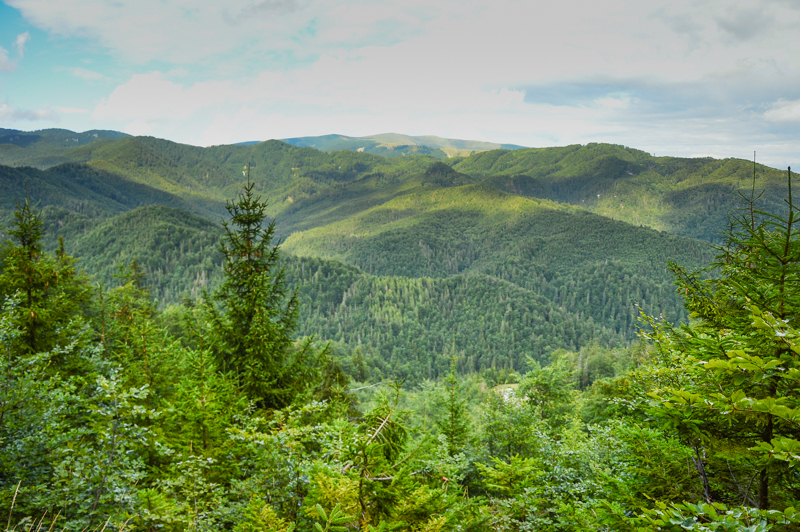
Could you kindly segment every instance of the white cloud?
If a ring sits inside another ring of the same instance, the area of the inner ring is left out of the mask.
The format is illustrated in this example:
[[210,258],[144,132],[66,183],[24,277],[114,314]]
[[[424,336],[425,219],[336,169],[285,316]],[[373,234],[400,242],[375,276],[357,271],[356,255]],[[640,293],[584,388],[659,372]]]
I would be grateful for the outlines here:
[[24,57],[26,43],[30,40],[30,34],[26,31],[25,33],[19,34],[13,44],[13,46],[17,51],[17,60],[11,60],[9,57],[9,51],[0,46],[0,71],[12,71],[16,69],[18,62]]
[[771,106],[764,114],[764,118],[769,121],[778,122],[800,122],[800,100],[790,100],[780,99]]
[[627,97],[607,97],[605,98],[600,98],[595,100],[595,103],[601,107],[609,109],[623,109],[629,107],[631,103],[631,98]]
[[193,62],[230,52],[238,47],[266,42],[274,44],[298,27],[308,22],[308,17],[294,17],[295,11],[280,8],[293,2],[273,2],[275,9],[269,10],[269,2],[255,3],[249,0],[199,0],[192,2],[181,0],[123,0],[115,2],[98,2],[94,0],[9,0],[8,4],[18,9],[26,19],[38,27],[56,35],[90,38],[119,56],[135,62],[145,63],[152,60],[163,60],[175,62]]
[[38,110],[27,110],[15,108],[10,105],[5,101],[0,101],[0,121],[16,122],[25,121],[58,121],[59,117],[56,112],[48,107]]
[[96,120],[111,120],[134,121],[138,123],[151,123],[191,119],[197,112],[213,105],[222,103],[231,92],[232,82],[215,82],[197,83],[187,89],[181,85],[166,79],[162,72],[153,72],[148,74],[134,75],[128,82],[117,87],[108,98],[99,104],[94,110],[92,116]]
[[104,75],[98,72],[81,67],[76,67],[72,68],[65,68],[69,73],[78,78],[89,81],[95,81],[105,79]]
[[642,2],[638,0],[535,2],[499,0],[489,6],[482,0],[406,0],[402,3],[386,0],[194,0],[148,0],[104,2],[93,0],[6,0],[36,26],[56,34],[89,37],[121,57],[143,63],[153,60],[207,65],[210,57],[238,58],[240,68],[262,62],[273,54],[302,60],[318,54],[357,50],[370,45],[384,46],[421,39],[430,46],[420,52],[437,58],[441,66],[471,64],[474,74],[481,76],[500,70],[523,83],[545,76],[605,72],[659,72],[663,75],[699,75],[728,66],[739,56],[768,54],[797,65],[792,46],[779,46],[793,41],[800,12],[778,2],[767,7],[761,0],[696,2],[692,0]]
[[405,80],[396,71],[398,62],[386,63],[372,60],[367,54],[359,62],[328,57],[305,69],[286,73],[265,72],[232,82],[179,83],[158,72],[135,76],[120,86],[92,112],[93,121],[109,124],[133,134],[151,134],[193,144],[209,145],[255,139],[280,138],[338,132],[353,136],[392,131],[511,142],[547,144],[567,138],[571,141],[575,131],[601,138],[602,132],[620,128],[598,125],[601,119],[627,104],[627,100],[610,99],[588,109],[530,105],[524,101],[526,91],[505,87],[484,89],[478,81],[468,81],[468,76],[440,76],[430,85]]
[[26,31],[26,32],[18,35],[14,43],[14,46],[17,50],[18,55],[21,59],[23,57],[26,49],[26,45],[30,38],[30,33]]
[[16,69],[16,63],[10,60],[8,56],[8,51],[1,47],[0,48],[0,71],[10,71]]

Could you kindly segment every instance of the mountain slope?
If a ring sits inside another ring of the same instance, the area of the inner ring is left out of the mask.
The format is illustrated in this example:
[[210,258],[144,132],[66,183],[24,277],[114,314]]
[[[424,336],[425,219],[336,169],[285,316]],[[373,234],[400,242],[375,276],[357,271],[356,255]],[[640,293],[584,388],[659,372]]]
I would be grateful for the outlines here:
[[154,187],[131,181],[117,174],[95,169],[85,165],[72,163],[58,166],[43,171],[28,167],[14,168],[0,165],[0,223],[6,225],[10,223],[16,205],[15,201],[22,200],[28,195],[42,209],[51,230],[46,236],[46,241],[52,245],[55,241],[55,230],[66,236],[75,231],[83,231],[97,220],[102,219],[145,205],[164,205],[201,215],[211,219],[219,218],[214,211],[206,209],[202,204],[193,203]]
[[[544,362],[553,348],[578,349],[594,340],[609,345],[622,345],[627,335],[597,322],[582,312],[574,313],[539,293],[487,275],[474,274],[435,279],[369,275],[352,266],[335,261],[282,254],[281,264],[286,267],[286,284],[296,287],[302,310],[299,321],[298,336],[313,335],[322,340],[332,340],[347,351],[362,350],[370,378],[377,380],[387,377],[407,378],[409,383],[445,375],[449,367],[448,353],[455,336],[456,348],[463,353],[462,371],[479,371],[490,367],[524,369],[527,356]],[[222,229],[202,218],[162,206],[146,206],[115,216],[66,241],[67,251],[80,259],[79,265],[108,288],[117,284],[118,265],[130,263],[134,256],[144,272],[146,284],[161,305],[187,297],[198,298],[204,289],[212,290],[222,279],[222,258],[217,247]]]
[[594,322],[632,337],[636,328],[637,304],[652,314],[663,314],[672,321],[686,318],[682,305],[674,291],[666,265],[671,259],[691,269],[706,265],[713,255],[707,243],[666,234],[598,216],[578,208],[506,194],[486,185],[469,185],[457,187],[413,191],[339,222],[292,235],[285,243],[285,249],[294,255],[319,257],[350,263],[371,274],[413,277],[445,277],[468,273],[481,274],[508,281],[523,289],[545,296],[566,310],[592,317]]
[[315,334],[318,339],[329,339],[340,344],[349,352],[361,352],[370,370],[369,380],[376,381],[396,377],[408,379],[409,384],[446,375],[450,365],[449,357],[453,346],[462,357],[459,361],[459,371],[480,371],[492,367],[525,370],[528,356],[545,364],[551,351],[558,348],[577,350],[593,341],[608,345],[623,345],[627,340],[624,334],[596,322],[583,312],[571,312],[544,296],[502,280],[479,274],[461,275],[435,279],[369,275],[337,262],[320,259],[287,257],[287,280],[297,286],[301,305],[300,334]]
[[[479,153],[453,162],[453,168],[476,178],[483,178],[493,185],[508,192],[529,197],[545,198],[580,206],[601,215],[685,236],[713,241],[719,240],[719,232],[727,228],[728,216],[740,205],[739,191],[749,196],[753,183],[753,163],[738,159],[729,159],[654,157],[640,150],[605,144],[588,144],[563,147]],[[765,211],[782,209],[785,192],[785,173],[758,164],[756,188],[765,192],[760,204]]]
[[176,302],[185,294],[195,298],[201,296],[201,290],[217,283],[222,276],[222,257],[218,250],[219,237],[222,232],[221,227],[203,218],[181,210],[158,205],[152,205],[134,209],[96,224],[84,233],[65,239],[65,250],[80,260],[80,266],[107,286],[113,286],[120,265],[127,265],[135,258],[142,268],[153,297],[163,303]]
[[[98,170],[165,191],[217,216],[224,216],[224,201],[235,196],[245,179],[240,173],[245,163],[252,162],[251,177],[260,193],[271,199],[270,214],[285,218],[282,235],[334,221],[340,212],[352,214],[392,196],[388,188],[406,188],[437,159],[429,155],[410,155],[390,158],[351,151],[323,152],[274,140],[256,144],[200,148],[147,137],[127,137],[118,139],[100,138],[69,150],[53,143],[53,152],[41,151],[38,166],[48,166],[64,160],[85,163]],[[484,151],[446,161],[459,173],[470,176],[469,183],[484,182],[509,193],[574,204],[601,215],[685,236],[715,241],[727,226],[728,214],[737,207],[738,192],[750,192],[753,164],[738,159],[716,160],[709,158],[687,159],[653,156],[642,151],[606,143],[549,148]],[[489,143],[388,134],[362,138],[333,135],[286,140],[323,149],[356,146],[352,142],[372,142],[371,148],[438,143],[444,149],[484,149],[496,146]],[[778,170],[757,166],[757,189],[765,191],[761,206],[767,210],[781,209],[785,178]],[[0,143],[0,160],[14,159],[14,166],[25,160],[26,141],[45,149],[45,140],[69,144],[68,131],[56,130],[50,137],[43,134],[16,134],[27,139],[16,144]]]

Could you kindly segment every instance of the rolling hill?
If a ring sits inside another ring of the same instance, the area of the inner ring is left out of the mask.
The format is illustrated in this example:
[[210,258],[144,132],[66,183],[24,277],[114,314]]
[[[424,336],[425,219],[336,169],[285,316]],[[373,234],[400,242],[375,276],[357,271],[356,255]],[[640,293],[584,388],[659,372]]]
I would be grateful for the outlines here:
[[[543,284],[531,290],[491,275],[471,272],[452,276],[412,278],[395,275],[373,275],[339,261],[283,254],[282,261],[288,285],[296,287],[303,311],[299,320],[299,335],[332,341],[347,353],[359,348],[371,379],[397,376],[413,382],[444,375],[450,367],[446,352],[455,337],[456,347],[463,352],[462,371],[480,371],[490,367],[525,368],[526,356],[545,361],[552,348],[577,349],[595,340],[607,345],[623,345],[630,340],[628,330],[619,330],[611,320],[595,320],[586,309],[573,310],[549,297]],[[136,259],[145,274],[146,283],[155,299],[161,303],[200,298],[206,289],[211,290],[222,280],[222,257],[217,248],[221,227],[180,210],[162,206],[147,206],[125,212],[65,238],[67,252],[80,259],[79,264],[107,289],[118,284],[118,266]]]
[[[538,149],[496,149],[448,159],[416,154],[393,158],[349,150],[327,152],[277,141],[201,148],[149,137],[83,138],[75,147],[46,149],[46,134],[24,146],[0,143],[0,221],[9,223],[16,199],[28,193],[42,207],[51,250],[58,234],[87,271],[109,286],[119,265],[136,256],[161,307],[214,288],[221,277],[217,240],[227,201],[237,196],[247,178],[242,171],[247,162],[256,192],[270,199],[269,214],[277,219],[277,235],[284,240],[286,272],[304,304],[299,333],[335,341],[346,353],[360,348],[376,375],[402,375],[416,380],[445,370],[444,348],[455,338],[466,371],[502,366],[521,368],[526,355],[543,361],[554,348],[578,349],[593,340],[617,346],[635,338],[639,308],[672,321],[687,319],[665,265],[670,259],[693,269],[707,264],[713,253],[708,245],[723,230],[740,194],[751,192],[753,164],[747,161],[658,157],[626,147],[601,144]],[[756,166],[756,188],[765,192],[760,204],[768,210],[780,206],[786,176],[777,170]],[[1,159],[4,153],[36,146],[38,161],[51,157],[72,161],[39,169]],[[373,142],[422,142],[425,138],[375,136]],[[328,146],[353,139],[330,135]],[[452,140],[447,149],[468,149]]]
[[[731,159],[655,157],[639,150],[609,144],[591,144],[551,148],[479,153],[453,163],[453,168],[477,179],[482,177],[495,186],[508,192],[529,197],[544,198],[580,206],[597,214],[686,236],[712,241],[719,240],[719,233],[727,228],[729,215],[742,204],[739,192],[749,197],[753,184],[754,164],[740,159]],[[764,191],[760,204],[764,210],[775,211],[784,207],[783,200],[786,190],[785,172],[756,164],[756,191]]]
[[[165,191],[217,216],[224,216],[224,201],[233,197],[244,181],[241,171],[246,162],[252,163],[251,177],[260,193],[271,199],[270,214],[283,218],[282,236],[345,217],[379,204],[403,189],[411,187],[438,160],[430,155],[410,155],[403,157],[385,157],[350,151],[326,153],[307,147],[292,146],[277,140],[254,144],[200,148],[147,137],[129,137],[115,140],[99,139],[60,153],[59,157],[132,181]],[[464,177],[462,183],[485,183],[509,193],[573,204],[604,216],[685,236],[715,241],[727,226],[729,214],[740,204],[739,192],[750,193],[754,164],[743,160],[727,159],[655,157],[634,149],[602,143],[550,148],[481,151],[470,156],[450,159],[445,163]],[[786,180],[781,171],[756,165],[757,189],[765,191],[761,206],[768,210],[781,209]],[[421,141],[429,137],[389,136],[374,136],[381,141]],[[2,158],[3,149],[18,149],[16,145],[0,143],[0,164],[19,166]],[[323,139],[328,146],[338,138],[351,139],[334,134]],[[463,141],[448,141],[450,146],[464,146]]]

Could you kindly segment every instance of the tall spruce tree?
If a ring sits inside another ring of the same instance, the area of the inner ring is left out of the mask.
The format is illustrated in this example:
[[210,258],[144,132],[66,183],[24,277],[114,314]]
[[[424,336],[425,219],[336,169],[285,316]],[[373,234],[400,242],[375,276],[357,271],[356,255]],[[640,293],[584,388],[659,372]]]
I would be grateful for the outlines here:
[[263,408],[280,408],[287,405],[311,384],[311,343],[307,341],[297,348],[292,336],[295,331],[298,317],[298,303],[296,292],[290,293],[285,282],[284,268],[279,267],[279,242],[274,242],[275,221],[267,221],[266,211],[268,204],[253,192],[254,185],[249,178],[249,164],[245,170],[248,181],[235,201],[229,201],[226,206],[231,219],[223,223],[225,233],[221,239],[220,250],[224,257],[225,278],[221,286],[205,304],[210,326],[210,338],[220,370],[233,374],[240,391]]

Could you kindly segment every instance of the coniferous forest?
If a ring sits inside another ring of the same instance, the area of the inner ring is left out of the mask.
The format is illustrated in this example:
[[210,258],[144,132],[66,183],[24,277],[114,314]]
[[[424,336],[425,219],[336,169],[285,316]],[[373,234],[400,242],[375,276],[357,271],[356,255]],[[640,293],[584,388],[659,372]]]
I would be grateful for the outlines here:
[[445,160],[416,152],[391,158],[347,151],[326,153],[273,141],[251,146],[193,147],[108,132],[62,150],[57,129],[0,152],[4,242],[0,253],[0,515],[7,530],[276,531],[800,531],[800,274],[800,214],[790,174],[735,160],[658,158],[621,146],[593,145],[535,150],[493,150]]

